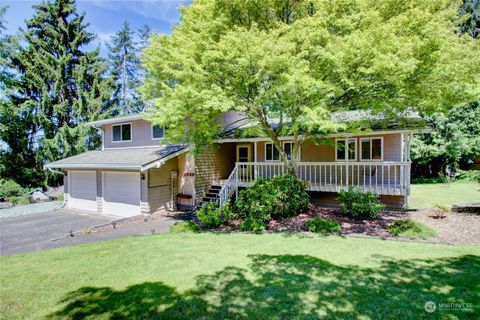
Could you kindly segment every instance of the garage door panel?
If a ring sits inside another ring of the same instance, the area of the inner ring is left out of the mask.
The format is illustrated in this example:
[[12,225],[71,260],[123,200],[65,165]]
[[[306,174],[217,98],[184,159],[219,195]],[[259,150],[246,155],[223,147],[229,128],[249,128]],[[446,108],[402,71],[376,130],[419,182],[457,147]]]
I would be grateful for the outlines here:
[[69,182],[69,195],[68,206],[72,208],[91,211],[96,212],[97,208],[96,197],[97,193],[96,172],[94,171],[70,171],[69,174],[70,175]]
[[104,206],[104,213],[119,216],[126,217],[138,215],[141,213],[140,204],[140,174],[137,172],[105,172],[104,177],[105,188],[104,189],[105,194],[104,197],[105,201]]

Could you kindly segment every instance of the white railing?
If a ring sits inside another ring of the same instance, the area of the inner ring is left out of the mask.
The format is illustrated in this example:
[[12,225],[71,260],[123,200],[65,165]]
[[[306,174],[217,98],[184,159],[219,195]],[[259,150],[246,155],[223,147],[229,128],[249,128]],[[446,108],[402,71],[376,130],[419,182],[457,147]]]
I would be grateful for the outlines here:
[[[296,173],[298,177],[308,182],[308,190],[313,191],[336,192],[353,187],[383,195],[408,195],[410,192],[410,162],[405,162],[301,162],[297,164]],[[283,163],[277,162],[258,162],[256,163],[236,163],[237,175],[237,185],[243,187],[248,186],[254,182],[258,177],[271,177],[285,174],[287,171]]]
[[231,173],[228,178],[223,184],[221,189],[219,193],[219,203],[221,207],[232,195],[237,189],[238,191],[237,178],[237,166],[235,166],[235,167]]

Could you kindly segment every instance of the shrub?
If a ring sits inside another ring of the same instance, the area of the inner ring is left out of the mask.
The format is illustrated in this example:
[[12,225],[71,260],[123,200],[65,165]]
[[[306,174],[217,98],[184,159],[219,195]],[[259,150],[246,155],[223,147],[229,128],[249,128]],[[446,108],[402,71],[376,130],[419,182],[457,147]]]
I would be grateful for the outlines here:
[[9,179],[0,179],[0,199],[6,199],[6,198],[22,196],[26,194],[26,191],[17,183],[13,180]]
[[410,219],[405,219],[403,220],[398,220],[389,226],[388,225],[387,229],[391,235],[404,237],[411,238],[419,238],[423,239],[437,235],[434,230],[423,224]]
[[330,220],[325,219],[317,216],[313,218],[306,221],[305,223],[305,227],[308,231],[313,232],[324,234],[328,234],[340,231],[341,227],[337,222]]
[[25,205],[30,204],[30,197],[28,196],[20,196],[22,197],[18,197],[18,199],[17,204],[21,205]]
[[235,207],[238,214],[245,219],[250,217],[255,220],[259,220],[265,223],[272,219],[281,219],[293,216],[298,214],[307,208],[309,201],[309,197],[306,191],[306,184],[303,180],[291,175],[284,175],[271,178],[258,178],[251,187],[241,191]]
[[198,219],[204,226],[209,227],[217,227],[233,219],[235,216],[230,207],[230,202],[225,203],[220,209],[218,202],[213,202],[205,205],[198,210],[196,214]]
[[252,232],[260,232],[264,230],[265,228],[265,224],[260,220],[256,219],[252,217],[248,217],[247,219],[243,221],[240,225],[240,229],[243,231]]
[[341,202],[340,207],[342,212],[349,214],[354,218],[369,218],[373,219],[377,217],[379,213],[383,210],[385,206],[380,202],[378,197],[376,194],[369,192],[364,192],[357,188],[350,187],[347,191],[341,190],[337,199]]
[[480,170],[458,170],[458,174],[459,173],[458,179],[466,181],[479,182],[480,184]]
[[170,232],[198,232],[200,231],[200,227],[198,225],[191,221],[181,221],[183,222],[179,222],[174,225],[170,227]]

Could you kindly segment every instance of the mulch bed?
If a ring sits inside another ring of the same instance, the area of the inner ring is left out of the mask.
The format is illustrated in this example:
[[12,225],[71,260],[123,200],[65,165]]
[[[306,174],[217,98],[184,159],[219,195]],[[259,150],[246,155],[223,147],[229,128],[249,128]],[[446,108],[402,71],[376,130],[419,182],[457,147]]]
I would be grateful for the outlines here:
[[[443,218],[439,218],[439,215],[434,210],[408,211],[385,211],[380,214],[377,219],[371,220],[356,220],[349,217],[344,214],[337,208],[322,207],[310,205],[306,212],[291,218],[280,220],[274,220],[270,221],[267,227],[267,232],[278,232],[291,233],[306,232],[304,225],[306,221],[316,216],[320,216],[326,219],[333,220],[342,225],[341,235],[352,236],[384,238],[400,239],[389,234],[386,227],[391,224],[396,220],[409,218],[425,224],[437,232],[437,236],[423,241],[434,242],[453,243],[480,243],[480,215],[461,213],[446,213]],[[240,221],[232,221],[229,225],[220,227],[217,231],[226,232],[237,231]]]

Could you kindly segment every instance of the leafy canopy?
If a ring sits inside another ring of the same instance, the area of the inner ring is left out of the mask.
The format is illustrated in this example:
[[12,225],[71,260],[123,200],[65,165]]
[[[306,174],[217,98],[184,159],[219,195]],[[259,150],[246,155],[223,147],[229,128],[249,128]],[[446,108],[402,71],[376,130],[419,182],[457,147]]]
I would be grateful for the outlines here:
[[[247,118],[258,124],[261,129],[274,143],[286,164],[291,164],[278,140],[278,135],[292,135],[294,140],[293,155],[300,144],[315,135],[337,130],[339,126],[329,121],[331,112],[347,109],[370,109],[393,117],[400,113],[412,109],[427,114],[472,101],[479,95],[480,64],[471,63],[480,55],[479,43],[470,37],[458,35],[459,4],[444,0],[385,0],[300,1],[286,0],[234,1],[228,0],[199,0],[182,9],[181,23],[176,26],[171,35],[155,35],[144,53],[143,64],[148,73],[143,92],[156,108],[151,114],[152,121],[168,126],[167,134],[172,140],[192,142],[199,147],[213,142],[221,128],[221,116],[229,111],[243,112]],[[279,123],[278,127],[272,125],[272,119]]]

